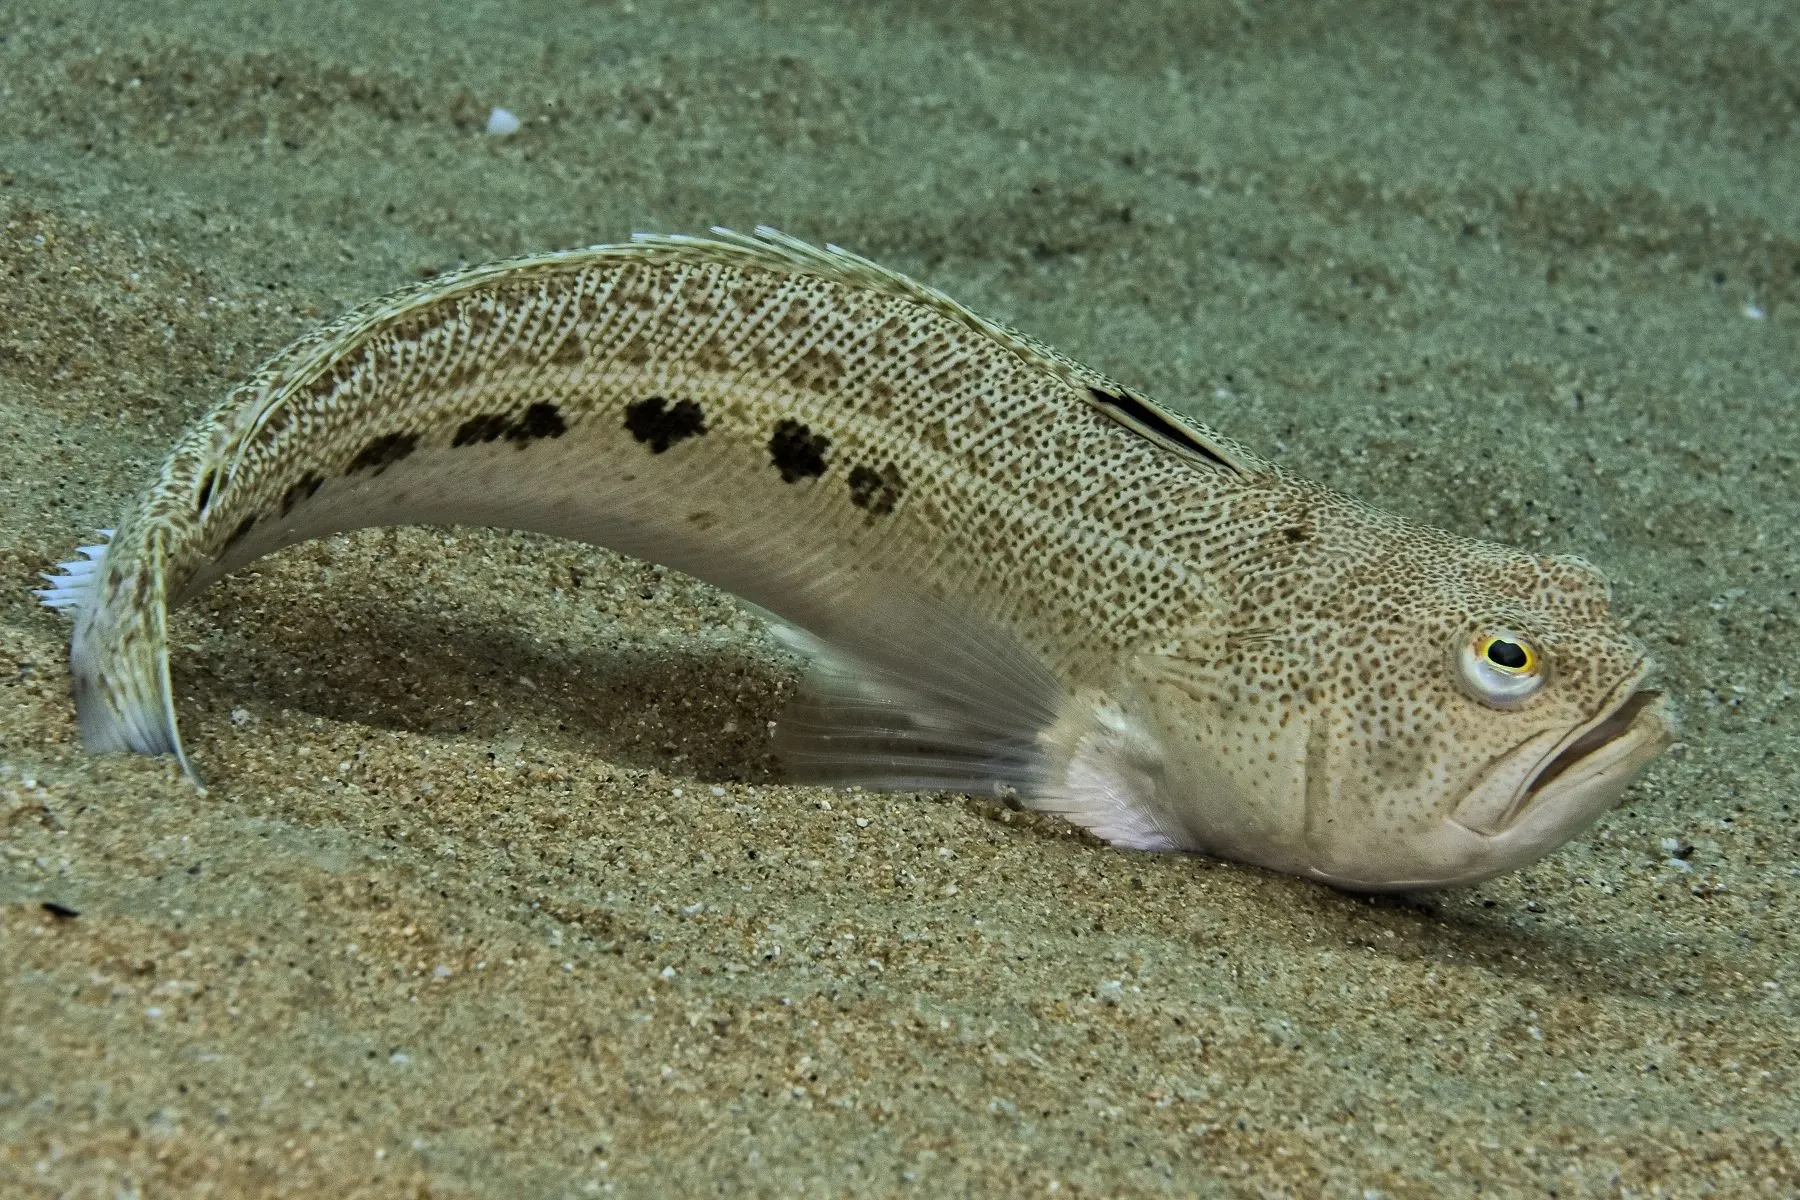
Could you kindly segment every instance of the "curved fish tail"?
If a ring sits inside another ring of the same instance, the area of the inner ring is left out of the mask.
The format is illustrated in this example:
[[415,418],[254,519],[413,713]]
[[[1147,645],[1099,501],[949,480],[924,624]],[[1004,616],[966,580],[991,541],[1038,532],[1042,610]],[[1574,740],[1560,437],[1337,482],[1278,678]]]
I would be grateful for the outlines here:
[[72,682],[84,747],[95,752],[129,751],[173,755],[190,781],[204,790],[182,746],[173,706],[168,654],[165,558],[159,538],[118,540],[110,529],[100,531],[106,541],[77,548],[82,558],[59,564],[61,575],[43,574],[48,586],[34,592],[45,607],[73,613],[75,624],[70,653]]

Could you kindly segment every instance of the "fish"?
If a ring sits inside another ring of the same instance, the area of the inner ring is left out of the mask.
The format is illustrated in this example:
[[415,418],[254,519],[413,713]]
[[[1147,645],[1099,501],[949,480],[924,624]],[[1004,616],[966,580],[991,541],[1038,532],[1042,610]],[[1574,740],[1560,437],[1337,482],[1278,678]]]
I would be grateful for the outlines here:
[[119,523],[37,591],[42,604],[72,613],[70,679],[86,748],[172,755],[197,786],[170,685],[167,613],[248,562],[308,539],[364,527],[414,523],[505,527],[594,543],[680,570],[742,598],[811,659],[777,726],[775,752],[793,780],[892,790],[966,790],[1060,816],[1118,848],[1204,853],[1363,892],[1468,885],[1537,860],[1593,824],[1679,731],[1644,648],[1611,616],[1608,580],[1580,557],[1531,553],[1425,526],[1306,481],[1180,412],[873,260],[760,227],[753,234],[659,235],[459,269],[361,306],[283,349],[193,425]]

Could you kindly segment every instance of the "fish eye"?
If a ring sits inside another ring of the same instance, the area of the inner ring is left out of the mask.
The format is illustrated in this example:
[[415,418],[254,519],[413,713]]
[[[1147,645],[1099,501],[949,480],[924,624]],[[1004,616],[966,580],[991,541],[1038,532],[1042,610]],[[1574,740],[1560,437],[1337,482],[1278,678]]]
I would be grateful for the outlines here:
[[1544,682],[1544,658],[1530,640],[1512,631],[1502,629],[1479,632],[1463,645],[1459,658],[1463,682],[1475,698],[1491,706],[1503,708],[1518,704],[1537,690]]

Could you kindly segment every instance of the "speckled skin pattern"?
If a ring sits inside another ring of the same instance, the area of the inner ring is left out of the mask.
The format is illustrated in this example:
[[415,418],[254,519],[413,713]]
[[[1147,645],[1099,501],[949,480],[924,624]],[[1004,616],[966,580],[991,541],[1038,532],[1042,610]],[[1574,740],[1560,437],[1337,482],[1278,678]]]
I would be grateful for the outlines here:
[[[996,780],[1124,845],[1202,849],[1360,887],[1402,886],[1476,879],[1541,854],[1589,823],[1673,733],[1662,704],[1633,698],[1648,668],[1642,649],[1609,620],[1607,584],[1591,567],[1427,529],[1305,482],[1060,355],[874,263],[765,233],[757,238],[661,239],[521,259],[445,276],[357,310],[286,349],[195,426],[127,517],[79,597],[73,660],[85,735],[93,748],[180,752],[168,687],[162,610],[268,551],[335,530],[412,521],[506,525],[591,540],[674,565],[743,595],[906,683],[909,657],[1002,651],[1034,663],[1052,683],[995,706],[1040,752],[1030,769]],[[1551,786],[1528,804],[1539,829],[1506,852],[1445,851],[1436,841],[1447,819],[1486,785],[1506,794],[1481,801],[1491,833],[1519,815],[1532,776],[1585,730],[1622,711],[1617,730],[1635,747],[1600,787],[1560,802]],[[1524,704],[1500,709],[1471,697],[1454,668],[1456,650],[1491,628],[1525,635],[1544,657],[1546,684]],[[968,633],[880,631],[875,597],[899,595],[968,623]]]

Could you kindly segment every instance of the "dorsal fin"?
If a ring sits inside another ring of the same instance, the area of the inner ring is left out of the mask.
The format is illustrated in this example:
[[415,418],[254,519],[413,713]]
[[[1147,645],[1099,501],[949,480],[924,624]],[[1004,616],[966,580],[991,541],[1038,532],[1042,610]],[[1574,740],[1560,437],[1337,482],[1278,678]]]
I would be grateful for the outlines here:
[[1162,405],[1120,387],[1106,388],[1089,384],[1086,389],[1090,402],[1113,420],[1180,456],[1212,468],[1246,476],[1254,472],[1224,440]]

